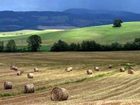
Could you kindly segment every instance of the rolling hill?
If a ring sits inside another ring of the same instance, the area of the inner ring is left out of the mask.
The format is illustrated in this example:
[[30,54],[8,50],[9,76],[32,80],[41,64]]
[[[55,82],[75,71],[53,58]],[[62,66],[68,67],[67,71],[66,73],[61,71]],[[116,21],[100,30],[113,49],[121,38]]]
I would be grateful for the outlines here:
[[102,25],[109,24],[111,24],[114,19],[119,18],[126,22],[135,21],[140,21],[140,14],[133,13],[129,12],[121,11],[116,11],[98,10],[79,9],[67,9],[69,10],[61,11],[35,11],[25,12],[7,11],[0,11],[0,31],[14,31],[26,29],[40,29],[65,28],[82,27]]
[[113,28],[112,25],[95,26],[91,27],[79,28],[74,29],[60,30],[42,30],[44,31],[28,30],[29,31],[25,30],[23,31],[9,32],[5,33],[5,32],[0,33],[0,39],[6,41],[10,39],[14,39],[16,42],[18,46],[22,46],[26,45],[26,39],[31,35],[32,35],[36,34],[41,36],[43,40],[43,45],[51,46],[54,43],[61,39],[69,43],[74,42],[80,42],[84,40],[94,40],[99,43],[102,44],[110,44],[114,42],[118,42],[123,44],[127,42],[132,41],[136,38],[140,38],[140,22],[128,22],[123,24],[121,28]]

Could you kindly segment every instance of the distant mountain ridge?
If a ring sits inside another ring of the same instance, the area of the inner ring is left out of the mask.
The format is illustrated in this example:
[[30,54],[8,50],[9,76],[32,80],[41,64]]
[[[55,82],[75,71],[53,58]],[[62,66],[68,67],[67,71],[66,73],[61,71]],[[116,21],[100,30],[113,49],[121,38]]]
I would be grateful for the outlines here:
[[69,9],[61,12],[53,11],[37,11],[23,12],[5,11],[1,11],[0,14],[0,31],[13,31],[25,29],[42,29],[42,27],[51,28],[56,28],[61,27],[65,28],[78,27],[93,26],[100,25],[111,24],[112,23],[114,19],[119,18],[126,22],[133,21],[140,21],[140,14],[133,13],[129,12],[121,11],[116,11],[98,10],[79,9]]

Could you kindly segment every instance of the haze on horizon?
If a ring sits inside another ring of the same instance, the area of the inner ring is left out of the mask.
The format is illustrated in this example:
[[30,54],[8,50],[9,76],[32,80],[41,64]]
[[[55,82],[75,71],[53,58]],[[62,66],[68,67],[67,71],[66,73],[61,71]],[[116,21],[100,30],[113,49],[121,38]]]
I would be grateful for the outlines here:
[[1,3],[0,10],[1,11],[7,10],[20,11],[61,11],[72,8],[82,8],[96,10],[111,10],[124,11],[128,11],[138,13],[140,13],[140,9],[139,4],[140,4],[140,0],[0,0],[0,5]]

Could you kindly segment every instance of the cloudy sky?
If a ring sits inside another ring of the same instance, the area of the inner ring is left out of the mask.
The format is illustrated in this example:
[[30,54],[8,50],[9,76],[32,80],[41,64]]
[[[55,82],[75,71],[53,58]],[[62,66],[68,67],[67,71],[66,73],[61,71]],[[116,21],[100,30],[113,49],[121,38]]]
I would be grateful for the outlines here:
[[72,8],[84,8],[98,10],[118,10],[129,11],[133,12],[140,13],[140,0],[0,0],[0,11],[6,10],[23,11],[60,11]]

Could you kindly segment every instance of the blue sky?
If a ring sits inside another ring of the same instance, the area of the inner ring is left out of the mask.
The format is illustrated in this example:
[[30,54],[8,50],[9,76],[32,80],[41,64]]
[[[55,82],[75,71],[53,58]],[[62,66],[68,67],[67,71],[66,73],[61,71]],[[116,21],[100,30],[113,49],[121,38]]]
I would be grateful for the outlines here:
[[140,13],[140,0],[0,0],[0,10],[6,10],[23,11],[60,11],[65,10],[71,8],[84,8],[98,10],[119,10],[135,12]]

